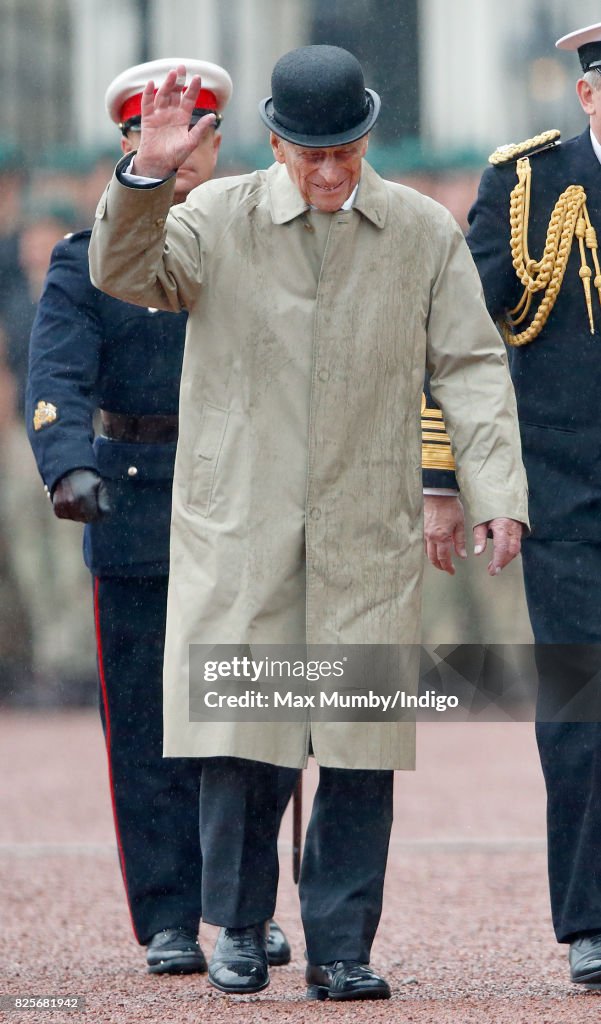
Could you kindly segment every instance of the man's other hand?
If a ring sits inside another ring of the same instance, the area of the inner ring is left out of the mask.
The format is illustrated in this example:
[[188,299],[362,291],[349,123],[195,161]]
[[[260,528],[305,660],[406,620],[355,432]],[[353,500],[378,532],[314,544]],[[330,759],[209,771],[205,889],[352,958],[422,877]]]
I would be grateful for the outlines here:
[[54,489],[52,497],[52,502],[55,515],[60,518],[86,523],[95,521],[110,513],[110,505],[106,485],[102,479],[95,471],[88,469],[77,469],[68,473],[59,480]]
[[493,539],[493,556],[488,565],[488,573],[492,576],[498,575],[504,567],[520,553],[521,547],[521,540],[524,530],[523,524],[513,519],[500,517],[475,526],[473,531],[474,539],[474,551],[477,556],[485,552],[489,531]]
[[424,533],[425,549],[428,559],[434,567],[452,575],[456,572],[453,563],[453,552],[464,560],[467,556],[465,541],[465,520],[463,507],[460,500],[456,496],[424,495]]

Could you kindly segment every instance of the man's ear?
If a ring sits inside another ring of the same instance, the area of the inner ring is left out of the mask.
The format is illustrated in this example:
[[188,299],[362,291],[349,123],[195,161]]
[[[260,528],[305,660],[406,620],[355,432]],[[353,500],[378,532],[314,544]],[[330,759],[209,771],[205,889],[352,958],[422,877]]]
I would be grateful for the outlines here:
[[286,162],[281,138],[271,132],[270,135],[270,142],[275,160],[279,163],[283,164]]
[[580,78],[576,85],[576,89],[583,111],[589,116],[595,113],[596,106],[595,101],[595,91],[591,86],[584,78]]

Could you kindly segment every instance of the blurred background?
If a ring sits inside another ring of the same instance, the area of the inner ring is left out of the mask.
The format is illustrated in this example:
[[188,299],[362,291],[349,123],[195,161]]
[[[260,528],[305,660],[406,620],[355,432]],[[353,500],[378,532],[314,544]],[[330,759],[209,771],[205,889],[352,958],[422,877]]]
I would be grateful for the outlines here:
[[[266,134],[257,115],[257,102],[269,92],[270,69],[279,55],[300,44],[328,42],[349,48],[363,62],[367,84],[382,94],[382,113],[370,145],[370,160],[381,173],[425,192],[448,207],[463,227],[488,153],[502,143],[521,140],[549,128],[560,128],[566,138],[585,127],[573,86],[578,75],[577,57],[554,50],[555,38],[600,19],[599,5],[591,0],[504,0],[411,0],[0,0],[0,459],[0,703],[27,706],[83,704],[95,701],[95,660],[90,579],[81,558],[81,531],[75,523],[56,521],[42,489],[25,436],[22,416],[29,333],[52,247],[65,233],[90,226],[99,196],[119,155],[119,133],[103,109],[107,83],[127,66],[161,56],[193,56],[224,64],[234,80],[234,95],[224,121],[219,173],[237,173],[270,163]],[[492,581],[473,559],[452,579],[430,570],[426,573],[424,642],[429,644],[467,642],[530,643],[519,564]]]

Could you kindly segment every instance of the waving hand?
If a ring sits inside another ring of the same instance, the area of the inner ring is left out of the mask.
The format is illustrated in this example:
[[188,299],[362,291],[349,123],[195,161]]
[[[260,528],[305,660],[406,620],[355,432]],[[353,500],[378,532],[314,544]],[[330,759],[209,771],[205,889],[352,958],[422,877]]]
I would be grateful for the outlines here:
[[163,179],[176,170],[188,157],[215,123],[215,114],[204,115],[194,126],[189,127],[192,114],[201,83],[199,75],[193,76],[187,88],[182,91],[182,84],[185,80],[187,70],[183,64],[175,69],[171,70],[156,93],[153,80],[148,81],[142,94],[141,109],[141,134],[140,143],[132,169],[136,174]]

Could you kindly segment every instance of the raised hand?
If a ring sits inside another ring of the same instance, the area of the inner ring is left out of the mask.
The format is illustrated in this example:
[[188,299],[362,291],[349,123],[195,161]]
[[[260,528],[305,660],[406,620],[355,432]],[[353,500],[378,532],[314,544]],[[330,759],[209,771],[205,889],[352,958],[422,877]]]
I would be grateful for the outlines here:
[[144,88],[141,103],[141,132],[140,143],[132,168],[133,172],[144,176],[163,179],[180,167],[215,123],[215,114],[204,115],[193,127],[189,128],[191,117],[201,84],[200,76],[194,75],[186,89],[182,91],[182,85],[186,77],[186,67],[180,64],[176,69],[171,70],[155,95],[154,81],[150,80]]

